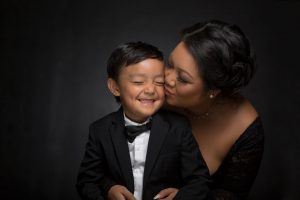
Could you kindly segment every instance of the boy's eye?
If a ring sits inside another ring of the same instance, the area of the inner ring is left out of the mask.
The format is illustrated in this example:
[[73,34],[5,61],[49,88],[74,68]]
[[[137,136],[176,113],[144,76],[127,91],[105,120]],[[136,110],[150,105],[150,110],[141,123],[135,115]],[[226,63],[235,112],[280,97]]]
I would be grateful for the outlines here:
[[143,81],[133,81],[134,84],[139,84],[137,85],[142,84],[143,84]]
[[160,86],[164,86],[165,82],[164,84],[164,81],[159,81],[155,82],[155,83]]

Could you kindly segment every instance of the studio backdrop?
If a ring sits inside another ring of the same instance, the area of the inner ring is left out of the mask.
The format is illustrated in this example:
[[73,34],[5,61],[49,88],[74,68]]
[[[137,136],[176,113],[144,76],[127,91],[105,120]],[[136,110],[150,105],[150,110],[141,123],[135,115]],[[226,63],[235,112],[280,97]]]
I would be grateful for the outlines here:
[[114,110],[118,107],[106,86],[106,61],[110,53],[118,44],[130,41],[144,41],[159,47],[167,57],[178,40],[181,29],[200,21],[216,19],[239,25],[249,38],[258,62],[258,70],[250,85],[243,91],[244,95],[251,100],[261,115],[265,131],[265,151],[260,169],[249,198],[253,200],[277,199],[291,200],[300,199],[299,185],[300,173],[299,147],[300,143],[299,125],[300,85],[299,77],[300,71],[299,61],[300,33],[300,1],[272,1],[263,3],[258,1],[206,1],[202,0],[170,1],[99,1],[95,0],[81,1],[59,0],[61,1],[13,0],[1,4],[1,92],[0,177],[0,199],[42,200],[79,199],[75,189],[76,177],[83,154],[88,135],[88,127],[90,123]]

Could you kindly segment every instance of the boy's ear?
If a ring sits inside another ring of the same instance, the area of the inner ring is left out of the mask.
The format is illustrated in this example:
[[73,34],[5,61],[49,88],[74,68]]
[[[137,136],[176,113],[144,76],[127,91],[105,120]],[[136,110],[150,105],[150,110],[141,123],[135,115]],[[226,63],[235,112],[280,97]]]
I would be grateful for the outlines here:
[[115,96],[120,96],[119,86],[118,85],[115,80],[114,80],[111,78],[110,77],[107,81],[107,85],[111,93]]

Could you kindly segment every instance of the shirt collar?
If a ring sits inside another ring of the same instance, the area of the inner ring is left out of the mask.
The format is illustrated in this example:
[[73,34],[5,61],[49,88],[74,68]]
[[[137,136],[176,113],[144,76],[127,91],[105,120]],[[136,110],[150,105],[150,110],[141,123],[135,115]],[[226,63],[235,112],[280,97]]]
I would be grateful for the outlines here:
[[138,123],[131,120],[124,114],[126,113],[123,113],[125,124],[125,126],[131,125],[138,126],[143,125],[149,122],[151,118],[150,116],[146,121],[145,121],[142,123]]

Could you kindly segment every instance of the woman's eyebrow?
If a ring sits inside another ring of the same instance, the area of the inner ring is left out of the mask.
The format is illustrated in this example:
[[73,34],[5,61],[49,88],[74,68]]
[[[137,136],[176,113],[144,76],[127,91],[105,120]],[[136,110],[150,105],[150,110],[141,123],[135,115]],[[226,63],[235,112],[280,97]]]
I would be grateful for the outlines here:
[[178,68],[180,72],[182,72],[186,74],[192,79],[194,79],[193,76],[187,71],[183,69],[185,68],[178,66],[176,67]]

